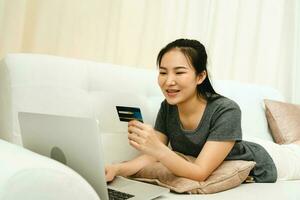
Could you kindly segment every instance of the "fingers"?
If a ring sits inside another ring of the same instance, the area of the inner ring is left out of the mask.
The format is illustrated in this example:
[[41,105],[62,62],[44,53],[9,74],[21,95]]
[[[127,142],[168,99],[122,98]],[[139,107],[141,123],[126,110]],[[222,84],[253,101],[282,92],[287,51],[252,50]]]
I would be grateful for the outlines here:
[[105,167],[105,178],[107,182],[113,181],[113,180],[117,174],[118,169],[117,165],[108,165],[106,166]]
[[138,135],[134,133],[129,133],[128,136],[129,141],[134,141],[134,142],[139,144],[143,144],[145,141],[143,138]]
[[105,176],[106,182],[111,182],[114,178],[115,177],[110,174],[106,174]]
[[129,144],[136,149],[140,151],[145,151],[145,149],[149,148],[149,144],[151,146],[151,137],[153,134],[153,129],[151,125],[145,124],[140,122],[136,120],[133,120],[128,123],[128,134]]
[[128,128],[130,126],[134,126],[139,128],[140,129],[144,129],[142,128],[146,125],[145,124],[137,120],[132,120],[128,122]]
[[129,133],[133,133],[137,134],[141,137],[145,137],[149,136],[149,134],[154,132],[154,130],[152,126],[148,124],[145,124],[141,122],[136,120],[131,120],[133,121],[128,122],[128,131]]
[[134,126],[129,126],[128,128],[128,132],[134,134],[136,134],[140,136],[143,136],[143,134],[142,130]]
[[132,140],[129,140],[129,144],[135,148],[135,149],[140,150],[141,150],[141,146],[136,142]]
[[111,170],[107,169],[105,169],[105,176],[106,182],[109,182],[113,180],[115,176],[113,172]]

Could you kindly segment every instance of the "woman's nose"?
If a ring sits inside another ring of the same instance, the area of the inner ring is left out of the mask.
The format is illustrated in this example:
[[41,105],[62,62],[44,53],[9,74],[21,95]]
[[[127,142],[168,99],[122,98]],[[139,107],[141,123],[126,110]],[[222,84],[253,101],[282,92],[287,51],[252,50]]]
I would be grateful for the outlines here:
[[167,85],[172,85],[176,84],[176,82],[173,76],[168,76],[166,82]]

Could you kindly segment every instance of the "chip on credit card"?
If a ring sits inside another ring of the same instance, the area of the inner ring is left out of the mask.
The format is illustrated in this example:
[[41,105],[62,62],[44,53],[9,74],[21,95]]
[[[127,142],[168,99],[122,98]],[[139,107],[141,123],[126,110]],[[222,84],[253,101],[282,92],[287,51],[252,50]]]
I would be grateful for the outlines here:
[[120,106],[116,106],[116,107],[120,121],[127,122],[131,121],[132,120],[137,120],[141,122],[143,122],[142,115],[140,109],[141,108],[134,107]]

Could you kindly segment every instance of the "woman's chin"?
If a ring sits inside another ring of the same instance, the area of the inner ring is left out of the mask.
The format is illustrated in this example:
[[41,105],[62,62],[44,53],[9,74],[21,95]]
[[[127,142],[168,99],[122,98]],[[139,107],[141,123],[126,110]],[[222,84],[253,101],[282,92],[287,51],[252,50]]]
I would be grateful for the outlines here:
[[178,100],[174,99],[166,98],[167,103],[171,105],[176,105],[178,102]]

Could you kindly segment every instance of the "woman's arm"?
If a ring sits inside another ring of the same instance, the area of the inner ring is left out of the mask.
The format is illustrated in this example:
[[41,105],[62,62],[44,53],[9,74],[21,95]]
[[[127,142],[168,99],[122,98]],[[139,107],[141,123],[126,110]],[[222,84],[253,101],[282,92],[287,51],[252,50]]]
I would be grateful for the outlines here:
[[128,161],[121,163],[116,164],[117,168],[117,170],[116,175],[125,176],[130,176],[136,173],[141,169],[147,165],[157,161],[156,158],[153,157],[149,155],[143,154],[139,156],[129,161]]
[[143,153],[151,156],[164,165],[173,173],[178,176],[184,177],[195,180],[200,181],[204,181],[223,161],[229,153],[233,147],[236,141],[207,141],[203,147],[197,158],[194,163],[189,162],[184,159],[171,150],[165,145],[160,142],[156,136],[155,131],[151,126],[137,121],[132,121],[128,123],[129,127],[129,132],[128,136],[130,144],[131,145],[138,150]]
[[184,177],[198,181],[203,181],[222,163],[233,147],[235,143],[234,141],[207,141],[204,146],[194,163],[189,162],[185,160],[174,152],[169,149],[165,149],[161,157],[157,159],[163,164],[173,173],[178,176]]

